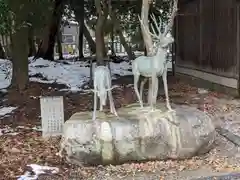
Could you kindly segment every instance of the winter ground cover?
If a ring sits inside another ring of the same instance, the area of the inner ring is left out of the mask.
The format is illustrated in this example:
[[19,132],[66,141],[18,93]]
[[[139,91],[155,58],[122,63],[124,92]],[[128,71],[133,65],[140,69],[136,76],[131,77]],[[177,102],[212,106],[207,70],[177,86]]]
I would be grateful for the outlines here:
[[[87,180],[98,179],[96,180],[135,179],[139,180],[148,179],[158,180],[161,179],[186,179],[197,178],[203,176],[224,174],[232,172],[240,172],[240,148],[220,136],[219,136],[216,142],[216,147],[209,153],[204,156],[181,161],[162,161],[142,163],[123,164],[118,166],[76,167],[66,163],[58,156],[59,144],[59,138],[52,138],[49,140],[42,139],[41,134],[40,114],[39,97],[59,95],[64,96],[65,105],[64,106],[66,120],[74,113],[80,111],[91,111],[93,106],[92,101],[92,94],[83,90],[83,86],[89,79],[90,72],[89,67],[89,63],[80,61],[69,60],[52,62],[41,59],[34,61],[30,58],[29,73],[31,82],[28,89],[20,95],[17,91],[13,89],[3,90],[1,101],[0,118],[0,178],[5,180],[12,179],[26,180],[35,179],[56,179],[61,180],[80,179]],[[240,101],[219,93],[209,91],[190,86],[173,77],[169,77],[169,90],[172,103],[193,106],[214,115],[214,123],[223,126],[227,128],[236,134],[240,135],[240,112],[239,114]],[[135,102],[136,98],[132,88],[133,80],[131,73],[131,66],[129,62],[124,61],[120,63],[111,63],[111,67],[113,75],[113,84],[118,86],[113,92],[116,108]],[[6,89],[10,83],[9,72],[11,69],[11,62],[4,60],[0,60],[0,88]],[[159,97],[159,102],[164,100],[162,85],[161,85]]]

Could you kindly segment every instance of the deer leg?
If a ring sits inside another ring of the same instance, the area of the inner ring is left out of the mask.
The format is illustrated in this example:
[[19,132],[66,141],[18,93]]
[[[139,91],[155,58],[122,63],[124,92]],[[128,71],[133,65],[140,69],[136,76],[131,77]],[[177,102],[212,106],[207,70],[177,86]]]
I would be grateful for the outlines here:
[[164,90],[166,99],[166,105],[169,111],[173,111],[170,105],[168,91],[167,76],[167,72],[166,69],[163,73],[162,77],[163,79]]
[[156,85],[157,78],[155,74],[153,74],[152,77],[152,84],[151,88],[152,86],[151,97],[151,104],[150,105],[153,112],[155,107],[154,108],[155,103],[154,105],[154,100],[156,92],[158,89],[158,87]]
[[134,89],[140,104],[141,108],[143,108],[143,103],[141,97],[140,99],[140,95],[138,89],[138,83],[140,74],[139,76],[139,74],[135,74],[134,77]]
[[158,77],[156,77],[155,80],[155,84],[153,88],[154,95],[153,98],[153,104],[156,105],[157,98],[158,94],[159,82]]
[[143,102],[143,90],[144,86],[148,79],[147,78],[143,78],[145,79],[141,82],[140,87],[140,97]]
[[97,93],[95,88],[94,87],[95,92],[94,93],[94,104],[93,115],[92,120],[96,120],[96,116],[97,102]]
[[112,75],[111,70],[110,64],[110,60],[108,60],[107,63],[110,74],[110,77]]
[[113,98],[111,90],[109,90],[108,93],[110,105],[110,109],[111,113],[112,113],[117,116],[118,116],[117,112],[116,111]]
[[149,87],[148,92],[148,104],[151,105],[152,97],[151,99],[152,91],[152,78],[149,78],[149,85],[148,89]]
[[100,97],[100,107],[99,111],[103,111],[103,99],[100,95],[99,99]]

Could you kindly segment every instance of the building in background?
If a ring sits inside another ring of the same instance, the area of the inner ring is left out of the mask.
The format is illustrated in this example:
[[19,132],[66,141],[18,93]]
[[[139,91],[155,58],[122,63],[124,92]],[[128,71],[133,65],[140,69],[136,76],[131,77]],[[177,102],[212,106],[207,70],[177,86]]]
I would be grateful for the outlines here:
[[[79,53],[78,49],[79,39],[79,27],[78,23],[73,21],[69,21],[67,25],[63,26],[61,30],[62,38],[62,47],[63,55],[69,55],[67,54],[78,55]],[[121,45],[120,40],[118,36],[115,36],[114,40],[114,44],[115,52],[117,53],[121,53],[125,52],[124,47]],[[88,54],[90,54],[90,49],[88,43],[84,36],[83,43],[83,51],[85,55]],[[106,48],[109,47],[111,47],[111,43],[112,43],[109,36],[106,36],[105,39],[106,44]],[[89,32],[95,42],[95,32],[90,29],[89,28]],[[55,52],[57,54],[58,54],[58,50],[57,45],[56,43]]]
[[63,54],[77,54],[78,50],[78,41],[79,31],[79,27],[77,22],[72,22],[72,21],[67,25],[62,28],[62,44]]
[[[78,54],[78,41],[79,31],[79,27],[77,22],[70,21],[69,23],[61,28],[62,39],[61,43],[62,47],[63,55],[74,54]],[[55,49],[55,53],[58,54],[58,49],[56,45]]]

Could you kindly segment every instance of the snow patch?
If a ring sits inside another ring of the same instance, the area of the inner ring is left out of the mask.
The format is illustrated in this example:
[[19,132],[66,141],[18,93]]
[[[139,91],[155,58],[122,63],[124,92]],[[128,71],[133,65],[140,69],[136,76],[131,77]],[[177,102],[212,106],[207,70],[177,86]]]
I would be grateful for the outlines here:
[[[29,70],[30,80],[35,82],[46,83],[54,83],[63,84],[67,86],[69,91],[82,91],[81,87],[87,82],[89,81],[90,77],[90,70],[89,63],[80,61],[68,61],[66,60],[62,62],[57,62],[53,61],[45,60],[41,58],[34,60],[33,61],[33,57],[29,57]],[[0,60],[0,88],[4,89],[10,85],[12,74],[12,65],[10,61],[6,60]],[[110,62],[111,71],[113,75],[113,79],[116,79],[115,75],[123,76],[132,74],[130,62],[124,62],[119,63]],[[93,72],[96,65],[96,63],[93,63]]]
[[12,107],[8,106],[10,107],[2,107],[0,110],[0,116],[7,116],[9,114],[13,112],[11,111],[13,111],[18,107]]
[[12,127],[6,126],[2,128],[0,128],[0,136],[5,135],[10,135],[14,136],[20,133],[14,131],[14,129],[10,128]]
[[57,174],[59,172],[59,168],[46,166],[42,166],[35,164],[29,164],[31,165],[27,165],[33,170],[31,170],[32,172],[27,171],[22,175],[18,177],[18,180],[37,180],[40,175],[49,174],[47,175],[52,174]]

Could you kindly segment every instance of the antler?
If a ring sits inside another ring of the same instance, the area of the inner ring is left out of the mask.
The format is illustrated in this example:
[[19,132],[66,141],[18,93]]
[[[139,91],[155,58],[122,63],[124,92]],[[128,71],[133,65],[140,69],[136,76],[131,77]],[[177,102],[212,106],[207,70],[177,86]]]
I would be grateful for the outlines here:
[[[138,15],[139,20],[141,24],[142,30],[146,32],[145,33],[153,37],[152,42],[152,49],[154,45],[154,44],[158,44],[162,39],[162,38],[166,37],[167,33],[171,30],[174,22],[174,19],[176,15],[178,8],[177,10],[178,4],[178,0],[173,0],[173,5],[171,9],[172,9],[168,19],[168,22],[164,29],[163,33],[162,34],[161,30],[163,27],[163,25],[161,17],[160,16],[157,22],[157,18],[152,13],[150,16],[153,22],[150,25],[150,27],[146,27],[142,20]],[[161,15],[161,10],[158,10],[160,13]],[[155,39],[155,42],[153,42],[154,41],[153,39]],[[151,31],[149,30],[150,28],[151,30]],[[156,41],[157,39],[157,43]]]
[[171,12],[171,16],[170,14],[169,19],[167,25],[166,24],[163,34],[164,38],[167,34],[172,28],[174,21],[174,19],[177,13],[178,7],[178,0],[172,0],[174,1],[173,4],[172,10]]
[[[150,15],[151,19],[152,19],[153,23],[150,24],[150,27],[152,32],[147,28],[145,27],[142,21],[138,15],[138,17],[141,24],[145,32],[149,34],[154,38],[158,40],[161,40],[161,37],[165,37],[167,34],[172,28],[174,21],[174,19],[177,13],[178,0],[174,0],[171,13],[169,17],[168,22],[164,29],[164,31],[165,32],[161,33],[161,28],[162,30],[163,25],[161,17],[158,18],[158,22],[156,16],[153,14]],[[158,9],[158,10],[161,14],[161,10]],[[153,27],[155,26],[156,28]]]
[[[162,25],[162,21],[160,17],[159,20],[159,24],[158,24],[156,16],[153,14],[150,15],[150,16],[153,22],[153,24],[151,23],[150,25],[151,31],[147,28],[145,26],[142,21],[142,19],[138,16],[140,22],[142,27],[143,27],[144,31],[149,34],[154,38],[159,40],[160,38],[161,31]],[[155,29],[154,26],[158,28]],[[159,12],[161,11],[159,10],[158,10]]]

